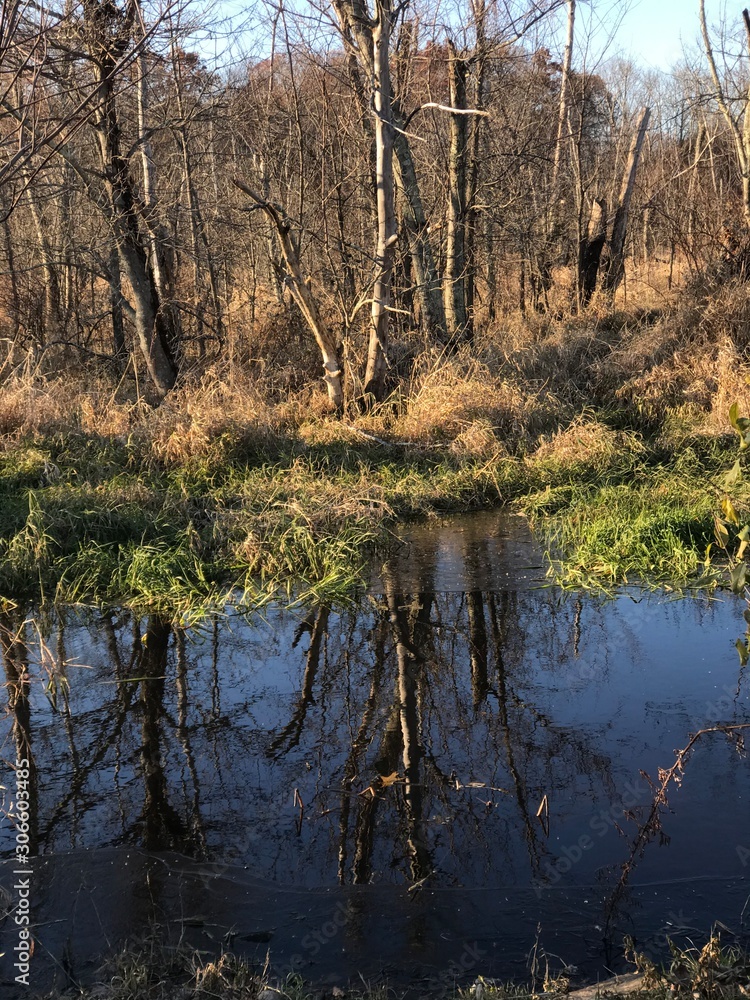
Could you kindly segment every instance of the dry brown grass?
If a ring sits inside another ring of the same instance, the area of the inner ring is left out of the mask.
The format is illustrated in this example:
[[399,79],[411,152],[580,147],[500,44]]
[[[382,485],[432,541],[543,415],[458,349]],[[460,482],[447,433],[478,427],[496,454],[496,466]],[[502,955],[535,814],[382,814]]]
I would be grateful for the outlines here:
[[598,464],[607,462],[627,452],[632,455],[645,453],[645,446],[630,434],[611,429],[591,416],[584,413],[578,417],[567,427],[549,436],[543,436],[538,447],[529,457],[529,461],[536,463],[546,462],[552,460],[571,466],[583,463]]
[[482,359],[490,370],[504,371],[525,396],[532,395],[557,402],[558,423],[564,425],[589,407],[621,412],[628,424],[650,431],[686,406],[694,413],[693,430],[710,434],[726,432],[726,412],[736,399],[745,413],[750,411],[750,394],[745,380],[750,376],[750,298],[747,283],[733,282],[718,286],[705,279],[697,279],[669,299],[661,285],[665,282],[652,277],[655,288],[652,298],[660,303],[660,310],[637,309],[602,313],[596,302],[582,316],[557,319],[546,317],[508,317],[493,335],[486,334],[477,341]]
[[224,953],[215,961],[198,962],[195,969],[194,988],[196,997],[220,996],[226,998],[237,996],[248,997],[257,997],[263,989],[264,985],[260,977],[253,973],[247,965],[232,954]]
[[362,443],[363,439],[353,428],[332,417],[320,420],[309,420],[298,427],[297,432],[298,437],[308,446],[321,446],[347,444],[354,446]]
[[[390,399],[366,416],[351,414],[346,422],[379,438],[448,448],[459,456],[490,458],[509,451],[531,452],[540,442],[540,435],[553,435],[576,419],[580,438],[581,414],[594,410],[621,411],[623,423],[650,433],[679,413],[689,415],[693,431],[711,434],[726,432],[726,413],[734,401],[750,413],[750,296],[746,282],[718,284],[696,279],[660,311],[601,312],[596,304],[582,316],[561,319],[548,315],[505,315],[495,330],[478,331],[473,349],[449,357],[421,347],[416,332],[403,343],[402,377]],[[185,380],[157,409],[148,404],[143,385],[87,369],[60,376],[34,373],[30,365],[5,378],[0,389],[0,435],[10,441],[24,435],[72,431],[134,442],[145,459],[169,467],[240,444],[286,435],[312,446],[355,445],[363,440],[332,416],[330,403],[316,376],[319,364],[294,353],[298,349],[278,330],[279,317],[268,312],[268,336],[287,343],[278,364],[252,356],[253,345],[248,342],[245,362],[236,350],[226,359]],[[663,275],[648,276],[663,297]]]
[[[404,414],[394,422],[392,432],[405,439],[420,443],[456,441],[461,435],[466,443],[481,434],[486,448],[488,429],[498,440],[516,443],[526,440],[534,424],[543,423],[543,403],[539,394],[528,387],[525,392],[513,382],[495,374],[484,364],[466,355],[442,361],[419,377],[406,403]],[[483,423],[483,431],[469,429],[479,421]]]
[[750,402],[747,381],[750,370],[747,359],[750,342],[750,298],[746,284],[731,283],[716,289],[702,282],[684,292],[673,309],[665,314],[659,322],[650,327],[634,327],[613,353],[602,372],[611,386],[612,397],[619,405],[642,414],[652,421],[660,422],[669,411],[689,407],[696,414],[702,414],[701,422],[706,433],[726,432],[728,408],[736,399],[745,410]]
[[494,428],[489,420],[485,418],[480,418],[472,421],[465,430],[459,433],[451,444],[450,449],[452,453],[459,456],[471,458],[492,459],[500,458],[508,455],[508,450],[503,442],[499,440]]
[[560,318],[535,315],[526,317],[518,315],[506,318],[492,336],[488,334],[477,340],[481,358],[492,370],[505,369],[518,384],[543,387],[555,394],[559,401],[568,401],[580,410],[582,400],[592,401],[592,394],[601,379],[596,367],[606,360],[628,334],[628,324],[635,322],[631,316],[623,313],[608,314],[600,318],[593,309],[580,316]]
[[720,350],[717,359],[717,385],[710,401],[710,411],[707,421],[708,428],[718,433],[730,432],[728,417],[729,409],[735,401],[739,404],[741,414],[750,414],[750,366],[732,344],[724,350]]
[[26,373],[12,376],[3,382],[0,394],[0,436],[11,437],[38,432],[51,433],[73,429],[89,433],[115,436],[128,433],[142,404],[116,400],[116,388],[104,378],[61,376],[44,377]]
[[222,441],[227,444],[247,438],[264,439],[278,429],[279,423],[272,406],[263,399],[255,383],[234,373],[230,378],[221,367],[215,366],[207,371],[197,383],[173,391],[161,406],[135,428],[135,432],[148,438],[151,453],[156,460],[167,466],[184,464],[188,459],[203,456],[214,450]]
[[633,263],[630,259],[626,265],[625,279],[621,284],[616,297],[616,307],[625,310],[637,309],[642,310],[662,309],[669,306],[689,278],[689,272],[685,261],[677,259],[670,265],[669,260],[650,257],[646,262]]
[[215,449],[218,443],[250,439],[264,440],[279,430],[284,422],[284,413],[265,401],[253,380],[234,371],[231,375],[225,366],[212,366],[199,379],[175,389],[157,409],[140,398],[128,398],[124,387],[104,377],[52,377],[21,375],[6,380],[0,392],[0,433],[8,443],[27,435],[72,432],[138,443],[144,456],[166,466],[178,465]]

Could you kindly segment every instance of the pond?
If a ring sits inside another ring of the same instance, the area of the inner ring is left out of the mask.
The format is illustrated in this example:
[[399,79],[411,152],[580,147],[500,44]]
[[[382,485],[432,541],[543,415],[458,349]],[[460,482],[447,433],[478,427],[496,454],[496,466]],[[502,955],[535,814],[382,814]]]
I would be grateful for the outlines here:
[[494,512],[415,528],[388,561],[374,568],[371,589],[345,609],[272,607],[260,615],[228,611],[196,628],[180,629],[161,619],[75,609],[44,617],[6,615],[0,623],[7,710],[0,727],[5,792],[0,831],[2,912],[0,981],[12,985],[18,899],[13,764],[29,759],[29,906],[37,946],[31,961],[33,986],[90,981],[103,953],[154,924],[166,938],[211,950],[224,946],[271,966],[280,977],[293,969],[314,982],[344,984],[358,974],[431,993],[481,976],[528,979],[530,964],[574,967],[581,981],[624,969],[623,935],[652,957],[664,955],[668,940],[704,939],[716,919],[740,935],[750,927],[750,772],[736,733],[710,732],[699,740],[659,806],[660,774],[700,728],[750,722],[749,682],[733,644],[744,629],[741,604],[727,596],[620,593],[612,600],[544,585],[544,560],[520,521]]

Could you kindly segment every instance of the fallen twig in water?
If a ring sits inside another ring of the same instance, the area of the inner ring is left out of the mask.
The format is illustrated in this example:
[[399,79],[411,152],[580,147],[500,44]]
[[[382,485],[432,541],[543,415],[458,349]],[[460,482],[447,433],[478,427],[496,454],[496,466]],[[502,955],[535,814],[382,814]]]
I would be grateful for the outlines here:
[[660,817],[660,810],[667,805],[667,791],[670,783],[674,781],[678,788],[681,783],[687,759],[694,747],[703,736],[719,732],[735,738],[738,752],[744,752],[744,740],[740,733],[750,728],[750,723],[718,725],[701,729],[691,736],[686,746],[675,752],[675,762],[667,771],[659,767],[658,774],[659,782],[658,787],[645,771],[641,773],[655,791],[650,811],[644,823],[640,825],[638,833],[632,844],[629,856],[622,866],[622,873],[607,906],[607,925],[609,925],[618,902],[627,885],[629,877],[637,860],[642,854],[650,840],[658,833],[663,835]]

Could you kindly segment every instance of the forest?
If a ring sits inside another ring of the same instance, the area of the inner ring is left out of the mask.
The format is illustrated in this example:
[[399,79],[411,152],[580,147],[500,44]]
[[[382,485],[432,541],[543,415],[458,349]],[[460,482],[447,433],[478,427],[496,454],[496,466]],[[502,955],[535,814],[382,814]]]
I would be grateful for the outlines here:
[[[321,10],[272,9],[268,56],[213,72],[189,44],[197,27],[191,7],[91,2],[41,10],[34,4],[2,4],[2,322],[6,373],[27,353],[45,372],[98,360],[142,376],[152,394],[163,396],[190,372],[228,356],[250,369],[284,373],[293,386],[319,383],[321,363],[330,399],[338,409],[368,393],[381,402],[420,350],[454,351],[500,333],[506,317],[536,313],[558,319],[643,298],[647,289],[664,298],[676,283],[723,265],[723,280],[742,272],[750,207],[750,136],[744,122],[746,59],[731,54],[737,78],[715,60],[709,25],[705,35],[709,59],[668,74],[647,73],[614,58],[590,71],[576,67],[576,2],[518,3],[511,9],[477,0],[449,13],[380,3],[371,11],[351,0],[338,0]],[[562,54],[548,48],[561,12],[568,18]],[[631,287],[618,297],[627,263]]]
[[[374,511],[407,514],[520,500],[548,524],[576,503],[571,481],[598,486],[666,477],[683,507],[668,514],[670,537],[649,542],[645,570],[658,569],[660,547],[671,575],[695,571],[709,535],[714,500],[691,472],[692,500],[674,482],[675,464],[724,467],[732,449],[729,406],[745,407],[750,247],[750,15],[715,25],[700,1],[691,15],[696,43],[670,73],[644,70],[616,55],[616,11],[569,0],[472,0],[448,9],[420,2],[344,0],[257,9],[246,32],[248,56],[220,66],[205,39],[223,30],[217,17],[189,4],[93,1],[49,5],[3,0],[0,30],[0,413],[7,512],[2,545],[12,590],[39,555],[38,538],[56,537],[54,562],[67,545],[120,544],[136,530],[123,525],[103,539],[102,490],[119,469],[159,477],[158,495],[172,489],[174,469],[204,479],[182,492],[209,494],[231,466],[258,471],[264,464],[331,489],[343,468],[362,477],[363,507],[354,517],[347,485],[341,524],[380,519]],[[264,573],[272,548],[266,528],[217,529],[215,517],[183,510],[178,520],[209,547]],[[626,575],[636,546],[618,546],[602,572],[613,581]],[[609,50],[591,35],[596,11],[611,30]],[[312,547],[322,537],[305,500]],[[85,487],[91,495],[79,504],[61,492]],[[601,576],[602,558],[585,557],[586,571]],[[85,523],[58,523],[78,506]],[[269,503],[295,521],[287,499]]]

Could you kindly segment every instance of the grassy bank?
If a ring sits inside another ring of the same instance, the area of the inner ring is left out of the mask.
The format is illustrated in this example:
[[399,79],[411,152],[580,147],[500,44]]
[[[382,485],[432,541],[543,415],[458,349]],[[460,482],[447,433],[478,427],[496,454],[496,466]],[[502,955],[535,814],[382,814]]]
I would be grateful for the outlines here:
[[[567,433],[585,438],[586,455],[553,443],[528,456],[506,454],[495,437],[492,452],[461,451],[447,444],[392,443],[356,425],[342,425],[329,418],[251,430],[242,426],[206,434],[199,448],[180,427],[185,413],[177,408],[178,429],[158,431],[163,414],[138,414],[129,433],[102,433],[81,425],[62,431],[43,427],[19,436],[0,457],[0,593],[15,600],[104,601],[187,613],[207,602],[222,603],[230,592],[256,603],[281,592],[339,598],[363,582],[369,553],[388,542],[389,532],[399,520],[520,501],[540,525],[551,524],[549,513],[577,488],[612,489],[645,472],[652,458],[638,439],[590,421]],[[186,394],[185,407],[205,404]]]
[[216,958],[207,958],[183,946],[167,949],[153,940],[129,946],[113,956],[99,971],[96,984],[90,987],[75,986],[71,991],[61,990],[31,995],[40,1000],[59,1000],[74,995],[84,1000],[206,1000],[210,997],[216,1000],[392,1000],[407,996],[433,997],[437,1000],[540,1000],[545,997],[567,997],[571,1000],[596,1000],[600,997],[626,996],[635,1000],[664,1000],[682,997],[692,1000],[745,1000],[750,986],[750,955],[737,946],[724,946],[716,933],[704,945],[680,948],[673,944],[671,961],[659,966],[636,954],[631,958],[637,971],[582,988],[571,981],[569,968],[555,973],[545,961],[542,969],[532,969],[527,983],[502,983],[477,975],[473,983],[444,981],[431,984],[415,982],[408,990],[392,988],[386,982],[371,986],[361,977],[350,975],[351,986],[318,987],[294,975],[280,983],[228,951]]
[[[27,371],[6,377],[0,397],[0,596],[13,601],[115,602],[185,614],[228,597],[258,603],[280,593],[338,598],[363,582],[367,557],[401,519],[514,503],[527,514],[550,552],[558,577],[567,583],[613,585],[635,577],[684,584],[700,577],[722,491],[722,477],[735,459],[736,442],[726,417],[731,401],[750,413],[742,324],[710,329],[676,305],[659,316],[623,315],[561,323],[539,318],[512,325],[475,347],[472,355],[437,356],[428,351],[405,360],[391,398],[371,415],[334,419],[321,392],[309,388],[291,395],[247,370],[226,366],[193,374],[156,409],[131,386],[91,370],[56,376]],[[739,482],[731,490],[741,515],[750,496]]]
[[[631,582],[711,585],[715,568],[705,559],[708,546],[713,543],[715,516],[720,510],[726,472],[734,462],[734,442],[709,440],[683,444],[670,453],[652,452],[651,461],[634,466],[630,476],[615,477],[604,476],[595,481],[577,479],[528,494],[519,503],[546,542],[551,560],[551,575],[564,586],[611,586]],[[740,510],[747,510],[748,492],[742,483],[731,489]]]
[[160,442],[136,432],[122,438],[79,430],[23,437],[0,458],[0,501],[2,508],[0,592],[7,596],[60,601],[123,601],[136,607],[164,607],[186,611],[207,601],[222,602],[228,593],[243,593],[243,600],[261,601],[281,591],[340,596],[362,582],[367,557],[399,517],[490,505],[519,491],[520,470],[515,462],[464,462],[444,455],[405,451],[363,439],[324,420],[313,425],[316,433],[331,434],[326,442],[308,442],[294,429],[257,437],[243,432],[219,435],[205,452],[166,459],[156,453]]

